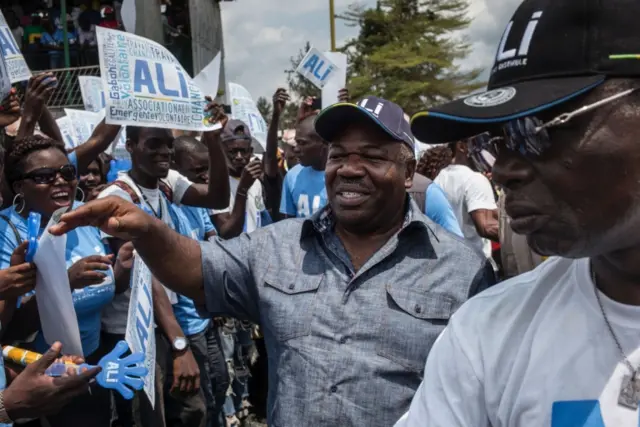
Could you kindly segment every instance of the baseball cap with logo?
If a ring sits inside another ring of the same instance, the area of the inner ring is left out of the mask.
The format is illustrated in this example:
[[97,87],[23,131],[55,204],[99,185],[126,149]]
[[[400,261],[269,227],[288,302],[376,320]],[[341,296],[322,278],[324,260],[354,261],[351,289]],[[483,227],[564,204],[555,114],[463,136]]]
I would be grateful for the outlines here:
[[640,0],[524,0],[505,29],[500,42],[486,92],[477,94],[416,114],[412,120],[413,134],[420,140],[431,144],[457,141],[485,132],[488,126],[526,116],[556,106],[587,92],[601,84],[607,77],[621,77],[640,76],[640,38],[637,31],[640,12]]
[[222,141],[228,141],[241,139],[242,140],[252,141],[252,136],[249,127],[243,121],[239,120],[231,119],[227,123],[221,134]]
[[364,97],[358,104],[344,103],[337,103],[321,111],[315,121],[315,130],[326,142],[332,142],[338,133],[350,125],[366,122],[372,123],[380,128],[394,140],[405,143],[413,152],[414,148],[414,139],[411,133],[409,116],[405,114],[401,107],[394,103],[374,96]]

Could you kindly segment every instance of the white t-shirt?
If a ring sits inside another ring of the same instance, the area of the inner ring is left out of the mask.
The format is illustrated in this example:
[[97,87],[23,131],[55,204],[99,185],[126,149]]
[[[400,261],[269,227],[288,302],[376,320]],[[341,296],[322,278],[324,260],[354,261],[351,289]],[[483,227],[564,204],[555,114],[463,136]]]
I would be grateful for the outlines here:
[[491,243],[488,239],[484,239],[478,235],[472,218],[470,214],[475,211],[483,209],[490,210],[498,210],[491,184],[485,176],[463,165],[450,165],[439,173],[435,181],[444,191],[453,209],[466,240],[479,250],[483,251],[488,258],[492,257]]
[[[397,423],[398,427],[638,427],[639,412],[617,404],[623,377],[629,372],[606,324],[595,294],[588,259],[572,260],[552,257],[535,270],[500,284],[471,299],[459,309],[433,347],[427,361],[424,378],[408,413]],[[622,305],[599,293],[607,317],[631,364],[635,367],[640,366],[640,307]]]
[[[103,328],[106,332],[114,334],[124,334],[126,330],[127,316],[130,298],[130,290],[128,290],[120,295],[116,295],[111,304],[107,305],[103,311],[102,322]],[[161,217],[164,222],[173,227],[171,219],[166,203],[161,203],[164,199],[159,188],[153,189],[149,189],[138,186],[132,181],[127,172],[120,172],[117,179],[129,185],[137,195],[142,206],[148,204],[156,214],[162,212]],[[180,204],[185,193],[192,184],[188,179],[174,170],[170,170],[169,175],[163,181],[172,189],[173,195],[173,203]],[[98,195],[98,199],[110,196],[117,196],[128,201],[132,201],[130,195],[122,189],[114,185],[110,185]],[[169,297],[173,302],[177,301],[175,294],[168,292]]]
[[[250,233],[261,227],[261,223],[260,214],[265,208],[262,191],[262,185],[257,179],[250,188],[247,194],[245,222],[244,232]],[[231,196],[230,199],[230,206],[229,210],[232,210],[235,202],[235,197],[238,189],[239,179],[230,176],[229,179]]]

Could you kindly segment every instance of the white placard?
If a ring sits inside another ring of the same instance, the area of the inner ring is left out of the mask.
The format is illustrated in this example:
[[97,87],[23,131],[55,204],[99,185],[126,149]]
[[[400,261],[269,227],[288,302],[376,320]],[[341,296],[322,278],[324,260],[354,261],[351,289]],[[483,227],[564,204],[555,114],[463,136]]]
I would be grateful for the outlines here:
[[347,57],[345,54],[336,52],[325,52],[324,55],[333,63],[338,67],[335,71],[335,75],[328,81],[326,83],[322,89],[322,108],[326,108],[338,102],[338,94],[340,90],[346,87],[347,73]]
[[216,98],[218,90],[220,74],[221,60],[221,52],[219,52],[213,60],[204,68],[201,71],[193,80],[194,82],[202,91],[206,95]]
[[126,31],[130,33],[135,34],[136,22],[136,7],[135,0],[124,0],[121,7],[121,17],[123,25]]
[[131,278],[131,297],[129,306],[125,338],[130,348],[132,353],[140,352],[145,354],[144,366],[148,369],[148,374],[144,379],[144,390],[153,408],[155,403],[155,364],[156,344],[155,340],[152,283],[152,274],[141,258],[135,255]]
[[89,140],[95,128],[104,117],[104,111],[98,112],[94,112],[79,110],[65,109],[65,112],[70,121],[71,125],[72,135],[76,142],[76,145],[80,145]]
[[250,93],[241,85],[233,83],[229,83],[229,98],[231,103],[232,117],[234,119],[243,121],[249,128],[252,135],[260,144],[265,151],[266,145],[267,125],[259,111]]
[[83,356],[82,344],[65,260],[65,254],[67,235],[53,236],[48,232],[49,228],[56,224],[62,214],[69,209],[63,208],[54,213],[38,242],[38,247],[33,261],[37,268],[35,293],[42,330],[45,341],[50,345],[57,341],[61,342],[63,346],[63,353],[69,355],[78,355]]
[[27,65],[25,60],[19,48],[2,12],[0,10],[0,48],[5,59],[7,70],[10,76],[11,83],[22,82],[20,81],[28,80],[31,76],[31,72]]
[[220,128],[220,124],[211,125],[204,110],[206,103],[204,95],[175,57],[164,46],[139,36],[124,32],[98,27],[97,32],[101,72],[106,99],[106,119],[108,124],[129,125],[195,131],[207,131]]
[[300,63],[296,71],[321,90],[339,70],[339,69],[332,61],[317,49],[312,47]]
[[66,149],[72,149],[77,146],[77,142],[74,135],[70,118],[67,116],[55,120],[58,126],[62,135]]
[[11,89],[11,78],[8,71],[4,57],[0,49],[0,103],[6,99],[10,93]]
[[102,79],[100,77],[88,76],[79,76],[78,79],[85,110],[92,112],[98,112],[106,108]]

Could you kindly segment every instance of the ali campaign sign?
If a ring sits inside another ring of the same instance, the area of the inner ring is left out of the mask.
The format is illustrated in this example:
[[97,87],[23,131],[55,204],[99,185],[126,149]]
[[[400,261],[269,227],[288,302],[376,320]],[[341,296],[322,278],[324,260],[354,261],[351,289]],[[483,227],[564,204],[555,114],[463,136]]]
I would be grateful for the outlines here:
[[209,131],[221,126],[209,123],[209,116],[204,110],[206,103],[203,93],[173,55],[164,47],[150,40],[129,33],[98,27],[97,32],[101,73],[106,101],[106,119],[109,124],[129,125],[195,131]]
[[265,151],[266,149],[266,144],[267,126],[252,97],[246,88],[236,83],[229,83],[229,98],[231,101],[232,118],[238,120],[242,121],[249,126],[251,134],[260,144]]
[[87,76],[79,76],[78,79],[85,110],[92,112],[97,112],[103,110],[106,106],[105,97],[103,89],[103,83],[101,77]]
[[135,255],[131,280],[131,295],[125,339],[133,353],[141,353],[145,354],[144,366],[148,369],[148,374],[144,379],[144,390],[153,408],[155,403],[155,360],[156,348],[154,328],[154,320],[152,286],[152,274],[141,258]]
[[335,75],[336,75],[339,68],[329,60],[329,58],[317,49],[312,47],[298,66],[297,71],[300,74],[321,90],[329,80]]
[[0,47],[6,63],[6,68],[10,77],[11,83],[14,83],[27,80],[31,77],[31,73],[19,48],[2,12],[0,10]]

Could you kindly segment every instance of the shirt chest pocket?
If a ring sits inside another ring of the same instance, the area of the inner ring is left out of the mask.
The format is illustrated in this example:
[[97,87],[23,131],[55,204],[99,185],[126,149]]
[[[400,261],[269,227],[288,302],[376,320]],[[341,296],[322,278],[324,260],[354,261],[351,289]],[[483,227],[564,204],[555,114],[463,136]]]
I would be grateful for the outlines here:
[[271,270],[265,277],[262,291],[261,304],[262,325],[266,332],[272,334],[276,340],[282,342],[308,335],[311,329],[311,323],[318,300],[318,291],[323,278],[324,274],[308,276],[292,271],[279,271]]
[[454,298],[440,293],[421,291],[417,288],[392,284],[387,284],[386,289],[386,308],[379,327],[379,339],[377,343],[377,353],[381,356],[399,364],[416,373],[421,373],[424,369],[428,354],[436,339],[446,326],[453,312],[454,306]]

